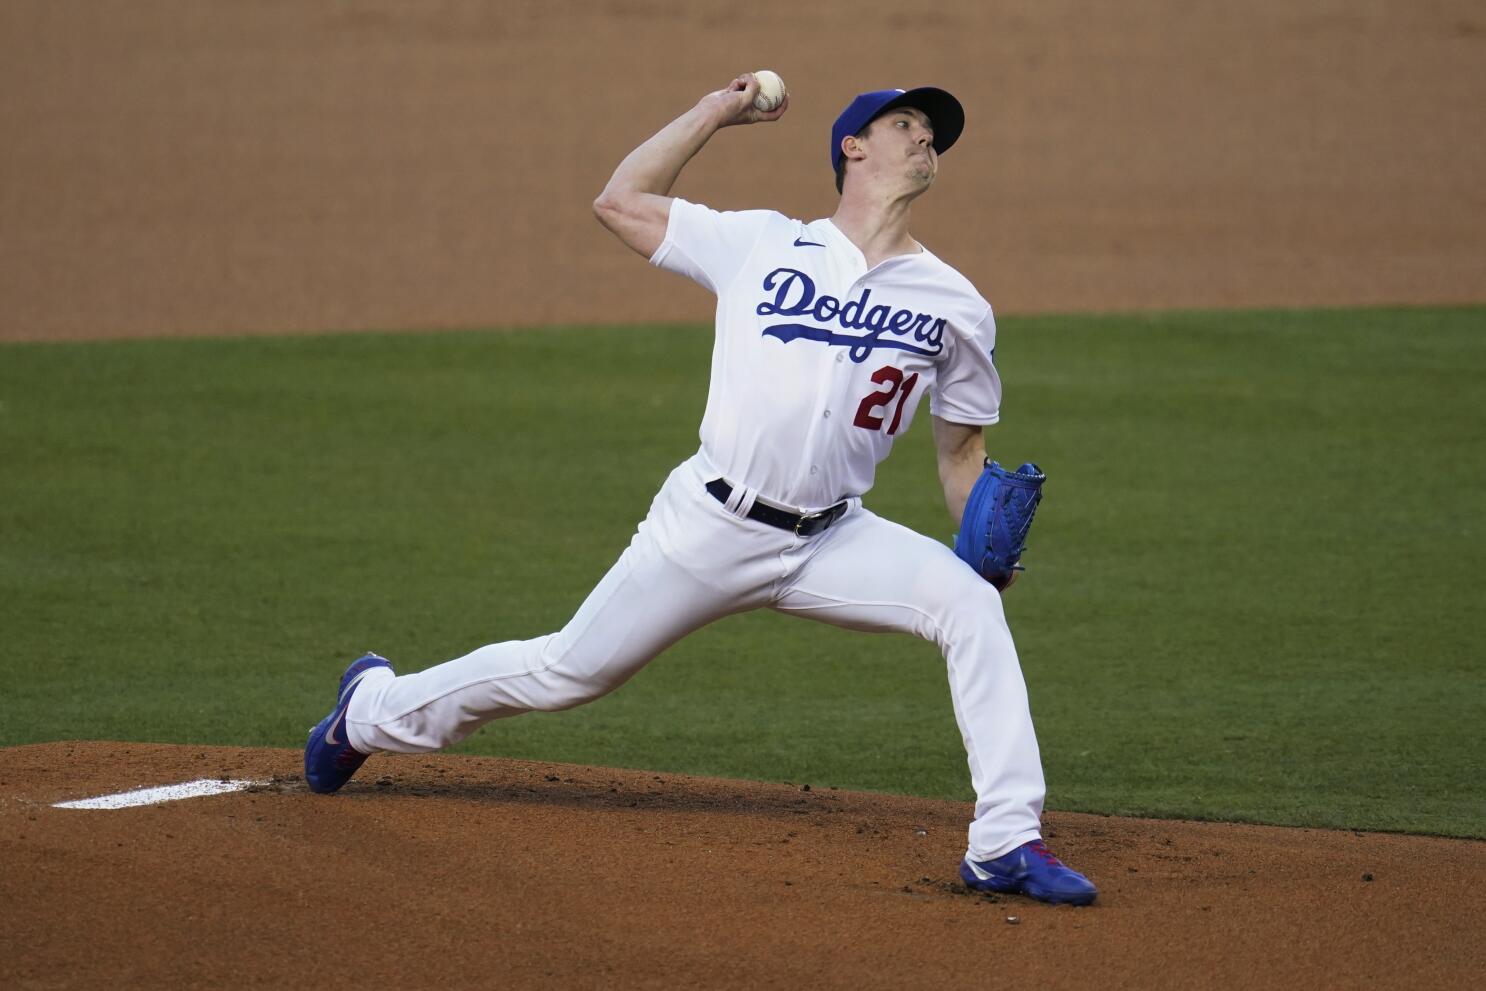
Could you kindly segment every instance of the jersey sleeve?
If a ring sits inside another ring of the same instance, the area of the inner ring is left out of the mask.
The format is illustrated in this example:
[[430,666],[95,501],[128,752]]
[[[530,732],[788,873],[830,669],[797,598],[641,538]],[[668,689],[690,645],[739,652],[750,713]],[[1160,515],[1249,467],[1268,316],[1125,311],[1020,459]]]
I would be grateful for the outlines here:
[[653,265],[688,277],[716,294],[729,285],[741,270],[771,219],[778,215],[766,210],[722,212],[675,197],[670,209],[665,239],[649,260]]
[[931,414],[947,421],[971,425],[990,425],[1000,420],[1001,384],[994,362],[996,331],[993,313],[988,308],[983,319],[963,336],[950,334],[948,355],[938,372],[931,402]]

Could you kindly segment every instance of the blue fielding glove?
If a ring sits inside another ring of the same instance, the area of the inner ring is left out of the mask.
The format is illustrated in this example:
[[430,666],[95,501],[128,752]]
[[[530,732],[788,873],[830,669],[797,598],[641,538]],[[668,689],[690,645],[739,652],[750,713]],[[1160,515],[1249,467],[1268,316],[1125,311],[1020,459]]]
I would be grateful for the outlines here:
[[1036,464],[1026,463],[1013,472],[988,459],[984,469],[971,491],[955,541],[954,552],[999,590],[1004,590],[1016,571],[1022,570],[1019,563],[1046,478]]

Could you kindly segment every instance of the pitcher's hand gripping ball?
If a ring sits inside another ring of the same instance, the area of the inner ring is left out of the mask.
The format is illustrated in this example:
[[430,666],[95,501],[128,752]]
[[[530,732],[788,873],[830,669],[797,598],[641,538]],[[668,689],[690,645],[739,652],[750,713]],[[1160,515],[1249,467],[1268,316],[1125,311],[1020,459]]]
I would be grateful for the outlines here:
[[786,88],[781,77],[774,70],[760,69],[753,73],[760,88],[754,100],[754,107],[761,112],[771,112],[783,103],[786,93]]
[[1039,502],[1046,477],[1035,464],[1025,463],[1013,472],[988,459],[984,469],[971,490],[955,542],[955,553],[1000,591],[1004,590],[1021,568],[1019,562]]

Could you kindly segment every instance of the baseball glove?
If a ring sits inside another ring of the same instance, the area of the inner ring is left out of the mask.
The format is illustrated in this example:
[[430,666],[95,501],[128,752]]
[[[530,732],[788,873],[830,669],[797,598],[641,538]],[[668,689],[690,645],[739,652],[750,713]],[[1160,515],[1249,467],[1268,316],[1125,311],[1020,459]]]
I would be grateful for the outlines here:
[[999,590],[1004,590],[1016,571],[1024,570],[1018,565],[1046,478],[1036,464],[1026,463],[1013,472],[987,459],[985,467],[970,493],[954,548],[956,554]]

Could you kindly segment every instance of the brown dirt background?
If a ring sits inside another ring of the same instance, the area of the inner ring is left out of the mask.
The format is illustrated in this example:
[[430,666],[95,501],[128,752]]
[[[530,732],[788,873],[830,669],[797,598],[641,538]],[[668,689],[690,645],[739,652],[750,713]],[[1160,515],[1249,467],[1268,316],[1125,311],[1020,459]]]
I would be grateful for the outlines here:
[[[842,791],[470,757],[374,757],[336,797],[312,796],[301,783],[298,751],[61,742],[0,750],[0,987],[206,987],[1203,988],[1477,988],[1485,960],[1486,842],[1051,813],[1050,843],[1102,885],[1092,908],[1049,907],[1024,898],[970,895],[955,880],[971,805]],[[272,781],[252,792],[116,811],[60,810],[52,802],[204,776]]]
[[[0,7],[0,341],[707,319],[710,298],[679,280],[649,272],[594,224],[587,207],[621,154],[737,70],[771,66],[790,82],[793,109],[780,125],[724,132],[685,174],[676,191],[723,208],[766,206],[814,217],[833,208],[825,141],[833,114],[860,88],[934,83],[966,102],[970,126],[917,215],[920,236],[977,282],[1002,312],[1486,301],[1486,16],[1471,2],[1142,3],[1133,7],[956,0],[916,11],[876,0],[682,5],[645,0],[460,3],[139,0],[128,4],[9,0]],[[954,881],[969,804],[478,758],[376,759],[342,796],[308,795],[296,752],[59,742],[0,751],[0,987],[1267,987],[1476,987],[1486,962],[1486,843],[1429,838],[1049,814],[1052,845],[1102,886],[1100,904],[1084,911],[966,894]],[[112,813],[55,810],[49,802],[218,774],[275,780],[257,791]]]
[[888,85],[942,84],[966,103],[969,127],[916,216],[920,237],[969,276],[1003,313],[1144,308],[1486,302],[1486,15],[1476,0],[1263,0],[1226,4],[1149,0],[1136,4],[956,0],[915,8],[881,0],[757,1],[747,5],[659,0],[461,2],[133,0],[129,3],[6,0],[0,21],[0,340],[708,319],[711,297],[681,280],[649,272],[592,220],[589,205],[624,152],[740,70],[773,66],[792,87],[792,110],[778,125],[724,131],[684,175],[676,191],[723,208],[770,206],[801,217],[828,215],[835,201],[827,159],[829,123],[856,91]]

